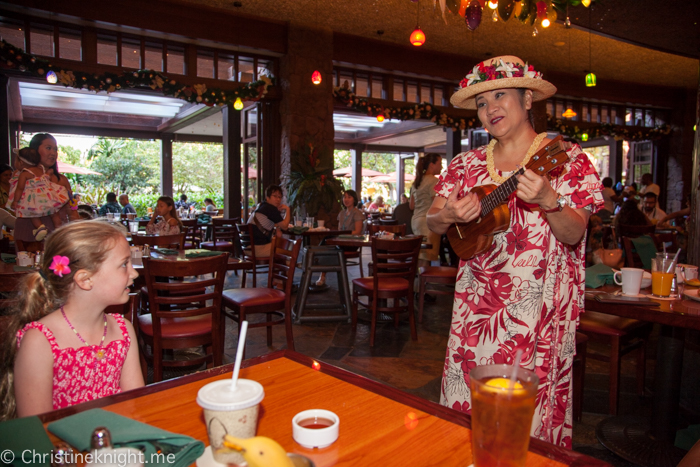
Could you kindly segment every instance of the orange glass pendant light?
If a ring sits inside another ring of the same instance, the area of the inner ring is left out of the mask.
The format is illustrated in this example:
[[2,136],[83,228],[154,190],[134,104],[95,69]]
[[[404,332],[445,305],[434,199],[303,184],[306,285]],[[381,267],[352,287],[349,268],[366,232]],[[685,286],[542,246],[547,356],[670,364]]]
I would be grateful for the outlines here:
[[321,83],[322,82],[322,78],[321,73],[317,70],[316,70],[312,73],[311,77],[312,83],[315,85],[317,85]]

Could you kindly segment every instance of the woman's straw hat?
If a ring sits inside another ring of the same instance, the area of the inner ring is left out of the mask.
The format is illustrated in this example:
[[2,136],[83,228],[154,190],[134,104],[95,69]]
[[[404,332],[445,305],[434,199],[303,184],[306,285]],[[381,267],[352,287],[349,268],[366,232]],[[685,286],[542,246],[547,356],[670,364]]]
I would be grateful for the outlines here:
[[476,109],[475,96],[480,93],[491,90],[507,88],[525,88],[533,91],[533,101],[543,100],[555,94],[556,87],[542,78],[542,73],[535,71],[533,66],[523,62],[520,58],[513,56],[500,56],[482,62],[475,66],[471,72],[460,83],[461,89],[451,96],[450,102],[455,106],[466,109]]

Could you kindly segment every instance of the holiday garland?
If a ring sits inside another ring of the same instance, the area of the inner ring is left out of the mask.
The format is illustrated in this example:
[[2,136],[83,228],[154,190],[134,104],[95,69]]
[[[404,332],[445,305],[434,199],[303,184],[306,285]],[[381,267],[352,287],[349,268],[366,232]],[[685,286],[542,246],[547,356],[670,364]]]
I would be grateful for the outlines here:
[[570,122],[547,115],[547,129],[552,130],[575,139],[584,141],[590,139],[601,137],[612,137],[618,140],[638,141],[651,140],[656,140],[669,135],[674,129],[670,126],[665,124],[654,128],[642,128],[638,127],[630,128],[619,125],[614,125],[606,123],[586,128],[580,128],[572,122]]
[[61,68],[54,68],[50,62],[27,53],[0,38],[0,63],[44,79],[50,71],[55,72],[59,84],[72,88],[107,93],[130,88],[149,88],[162,91],[165,96],[178,98],[191,103],[202,103],[209,106],[222,106],[233,102],[238,98],[245,100],[257,100],[263,97],[273,83],[273,78],[264,76],[257,81],[246,84],[235,90],[208,89],[205,84],[185,85],[160,72],[152,70],[141,70],[119,74],[111,73],[95,74]]

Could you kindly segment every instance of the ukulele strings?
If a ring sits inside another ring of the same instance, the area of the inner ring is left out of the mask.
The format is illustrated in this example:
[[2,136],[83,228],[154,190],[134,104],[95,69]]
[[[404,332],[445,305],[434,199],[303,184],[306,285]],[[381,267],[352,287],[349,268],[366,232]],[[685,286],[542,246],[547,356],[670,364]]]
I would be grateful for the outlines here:
[[521,167],[508,179],[489,194],[482,199],[482,212],[481,217],[483,217],[505,201],[510,194],[516,189],[518,182],[516,175],[522,175],[525,169]]

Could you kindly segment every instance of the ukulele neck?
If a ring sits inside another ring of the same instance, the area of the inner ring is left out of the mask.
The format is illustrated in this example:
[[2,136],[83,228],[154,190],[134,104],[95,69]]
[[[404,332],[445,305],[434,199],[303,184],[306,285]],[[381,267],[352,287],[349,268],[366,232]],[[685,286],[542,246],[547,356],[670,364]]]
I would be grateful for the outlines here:
[[484,217],[505,201],[516,189],[518,184],[517,175],[522,175],[526,169],[521,167],[521,168],[514,172],[509,178],[490,193],[482,198],[481,203],[481,217]]

